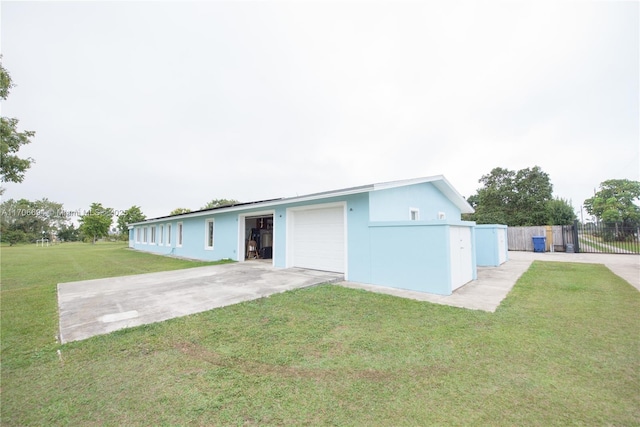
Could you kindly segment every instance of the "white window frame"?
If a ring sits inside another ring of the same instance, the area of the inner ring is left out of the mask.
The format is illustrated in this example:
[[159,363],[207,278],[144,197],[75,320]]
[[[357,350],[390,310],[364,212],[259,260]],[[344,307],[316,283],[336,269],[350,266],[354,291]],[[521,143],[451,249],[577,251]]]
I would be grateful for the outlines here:
[[142,243],[147,244],[148,242],[148,227],[143,227],[143,238]]
[[416,221],[420,220],[420,212],[419,208],[409,208],[409,219],[412,221]]
[[[215,243],[215,221],[213,218],[205,219],[205,241],[204,250],[213,250]],[[208,243],[211,242],[211,245]]]
[[158,245],[161,246],[164,244],[164,224],[160,224],[159,226],[158,224]]
[[183,222],[178,222],[177,225],[177,230],[176,247],[182,247],[183,245],[183,233],[184,229]]
[[151,226],[150,227],[150,236],[149,243],[153,245],[157,244],[156,243],[156,237],[157,229],[155,225]]
[[135,243],[140,243],[141,229],[140,227],[136,227],[135,230]]
[[172,225],[173,224],[169,223],[167,224],[166,225],[166,234],[167,232],[166,246],[171,246],[172,237],[171,235],[172,229]]

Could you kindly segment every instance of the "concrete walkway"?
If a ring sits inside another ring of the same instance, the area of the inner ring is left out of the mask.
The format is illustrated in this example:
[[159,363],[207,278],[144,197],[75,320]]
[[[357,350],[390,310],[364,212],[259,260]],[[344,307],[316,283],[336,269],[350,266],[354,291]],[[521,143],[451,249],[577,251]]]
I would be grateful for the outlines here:
[[147,324],[205,311],[294,289],[343,280],[342,274],[300,269],[275,269],[269,264],[261,262],[244,262],[129,276],[82,281],[58,284],[59,338],[62,343],[85,339],[97,335],[109,333],[120,329]]
[[341,282],[336,284],[343,286],[418,300],[464,308],[494,312],[513,287],[522,274],[528,269],[534,260],[561,262],[572,262],[602,264],[606,266],[615,274],[623,278],[640,291],[640,255],[614,254],[581,254],[517,252],[509,252],[509,261],[498,267],[478,267],[478,279],[469,283],[453,292],[451,296],[444,296],[419,292],[351,282]]

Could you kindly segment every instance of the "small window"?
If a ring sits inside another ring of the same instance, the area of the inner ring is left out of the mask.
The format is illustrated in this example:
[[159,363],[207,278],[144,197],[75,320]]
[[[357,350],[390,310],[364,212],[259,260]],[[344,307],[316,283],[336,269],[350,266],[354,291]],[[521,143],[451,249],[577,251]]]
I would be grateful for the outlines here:
[[159,239],[158,242],[159,245],[163,245],[164,237],[164,225],[159,225],[158,238]]
[[141,233],[141,228],[137,227],[135,230],[135,241],[136,243],[140,243]]
[[419,214],[419,209],[415,208],[410,208],[410,220],[415,221],[416,221],[420,219]]
[[150,229],[150,244],[155,244],[156,242],[156,226],[151,226]]
[[145,245],[148,241],[148,227],[144,227],[143,230],[143,238],[142,243],[145,243]]
[[172,236],[171,234],[172,230],[172,225],[168,223],[166,228],[167,230],[167,235],[166,244],[167,246],[171,246]]
[[205,223],[205,249],[212,250],[214,247],[214,219],[207,219]]
[[178,222],[177,225],[177,247],[182,247],[183,241],[183,224],[182,222]]

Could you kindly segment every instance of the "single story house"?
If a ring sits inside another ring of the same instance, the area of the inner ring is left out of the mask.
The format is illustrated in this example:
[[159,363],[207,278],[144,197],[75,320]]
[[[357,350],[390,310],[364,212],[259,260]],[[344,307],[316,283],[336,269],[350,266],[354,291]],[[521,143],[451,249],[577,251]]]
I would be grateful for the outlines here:
[[475,223],[461,220],[461,213],[472,213],[473,209],[443,176],[428,177],[374,184],[294,197],[243,203],[147,220],[129,225],[129,246],[134,249],[167,255],[204,260],[230,259],[243,262],[259,259],[270,259],[275,268],[297,267],[344,273],[345,280],[445,295],[476,278]]

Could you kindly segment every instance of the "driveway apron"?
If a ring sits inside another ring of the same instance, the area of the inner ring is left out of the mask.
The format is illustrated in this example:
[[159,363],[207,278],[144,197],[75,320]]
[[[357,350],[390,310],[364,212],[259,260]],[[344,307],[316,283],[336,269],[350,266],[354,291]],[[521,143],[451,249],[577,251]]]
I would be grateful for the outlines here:
[[286,291],[342,280],[342,274],[302,269],[277,269],[263,262],[244,262],[180,270],[58,284],[59,338],[62,343],[85,339],[97,335],[109,333],[120,329],[152,323],[205,311]]

